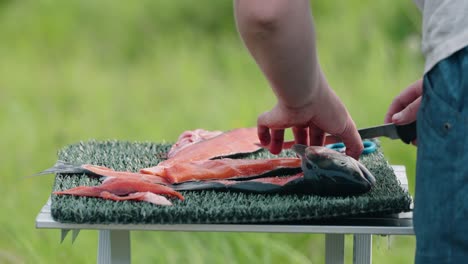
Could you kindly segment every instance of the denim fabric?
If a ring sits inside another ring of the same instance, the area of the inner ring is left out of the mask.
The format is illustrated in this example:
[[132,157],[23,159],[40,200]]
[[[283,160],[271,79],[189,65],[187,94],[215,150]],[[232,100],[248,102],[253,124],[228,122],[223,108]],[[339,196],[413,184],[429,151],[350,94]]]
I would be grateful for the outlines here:
[[428,264],[433,263],[468,263],[468,108],[468,46],[441,61],[424,76],[422,101],[417,115],[418,145],[415,194],[414,227],[416,238],[416,253],[415,262]]

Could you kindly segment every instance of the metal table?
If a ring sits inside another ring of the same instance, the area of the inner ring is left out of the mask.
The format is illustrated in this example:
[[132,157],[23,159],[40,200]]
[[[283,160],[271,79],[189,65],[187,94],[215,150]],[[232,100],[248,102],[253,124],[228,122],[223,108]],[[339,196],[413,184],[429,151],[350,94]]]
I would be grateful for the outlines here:
[[[353,263],[372,263],[372,235],[413,235],[412,218],[412,212],[371,218],[367,217],[363,218],[356,217],[342,218],[338,220],[323,222],[318,221],[302,222],[290,224],[176,224],[172,225],[162,224],[80,224],[60,223],[53,220],[51,216],[49,199],[36,218],[36,228],[62,229],[62,241],[71,229],[74,241],[81,229],[99,230],[98,254],[97,263],[101,264],[108,263],[130,263],[131,256],[130,247],[130,231],[134,230],[159,231],[181,231],[216,232],[260,232],[283,233],[306,233],[325,234],[325,259],[327,264],[344,264],[344,248],[345,234],[353,234]],[[392,166],[403,188],[408,189],[405,166]]]

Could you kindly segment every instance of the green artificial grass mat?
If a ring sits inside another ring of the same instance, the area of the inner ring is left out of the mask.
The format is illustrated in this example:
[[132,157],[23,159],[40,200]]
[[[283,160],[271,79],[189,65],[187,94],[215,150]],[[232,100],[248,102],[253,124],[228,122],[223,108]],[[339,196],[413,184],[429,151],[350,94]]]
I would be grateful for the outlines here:
[[[133,201],[114,201],[97,198],[52,195],[51,214],[56,221],[67,223],[118,224],[194,224],[249,223],[274,223],[312,220],[335,219],[342,217],[397,213],[410,210],[411,198],[407,191],[402,189],[392,169],[384,157],[379,145],[378,150],[370,154],[363,155],[360,160],[376,177],[377,183],[370,192],[360,196],[338,197],[328,197],[300,194],[257,194],[234,192],[200,191],[183,191],[184,201],[172,200],[174,206],[160,206],[145,202]],[[104,166],[117,170],[137,172],[139,169],[156,165],[162,160],[171,145],[166,143],[111,141],[88,141],[66,146],[58,152],[58,159],[75,164],[91,164]],[[98,185],[102,179],[76,174],[56,174],[53,190],[62,190],[83,185]],[[265,158],[274,156],[266,151],[260,151],[245,158]],[[279,156],[295,156],[290,149],[282,152]]]

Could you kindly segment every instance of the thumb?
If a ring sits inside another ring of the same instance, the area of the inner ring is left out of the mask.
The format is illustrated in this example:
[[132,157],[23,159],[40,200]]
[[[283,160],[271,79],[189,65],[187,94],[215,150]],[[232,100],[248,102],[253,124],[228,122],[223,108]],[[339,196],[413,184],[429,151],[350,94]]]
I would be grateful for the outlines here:
[[345,129],[342,133],[338,135],[343,141],[346,147],[346,153],[347,155],[352,157],[358,161],[359,157],[363,150],[363,144],[360,136],[352,119],[348,118]]
[[399,125],[402,125],[410,123],[416,120],[417,116],[417,114],[421,101],[421,97],[418,97],[418,98],[401,111],[397,113],[395,113],[392,117],[392,122]]

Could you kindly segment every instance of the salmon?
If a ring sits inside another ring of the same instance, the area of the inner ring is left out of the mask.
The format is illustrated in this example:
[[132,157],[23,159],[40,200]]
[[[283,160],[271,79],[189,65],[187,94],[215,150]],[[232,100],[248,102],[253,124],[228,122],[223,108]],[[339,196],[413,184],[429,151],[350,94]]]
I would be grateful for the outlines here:
[[251,153],[258,151],[262,149],[256,132],[256,128],[239,128],[221,134],[212,138],[210,138],[188,146],[182,151],[180,151],[170,158],[161,162],[156,166],[139,170],[141,173],[155,175],[165,177],[164,169],[172,166],[176,164],[197,161],[208,160],[216,158],[228,157],[236,155]]
[[164,186],[159,184],[155,184],[140,180],[134,179],[116,178],[112,178],[107,180],[101,184],[97,186],[80,186],[66,190],[62,191],[57,191],[53,194],[60,195],[72,195],[81,196],[102,197],[102,193],[107,192],[119,196],[129,195],[133,193],[144,192],[150,192],[154,194],[161,195],[166,195],[171,197],[175,197],[181,200],[184,200],[184,197],[178,192],[167,186]]
[[285,158],[263,159],[232,159],[226,158],[224,159],[194,161],[182,163],[178,163],[164,169],[164,175],[170,183],[175,184],[190,181],[211,180],[216,179],[218,180],[225,179],[261,177],[277,173],[278,171],[301,172],[301,160],[298,158]]

